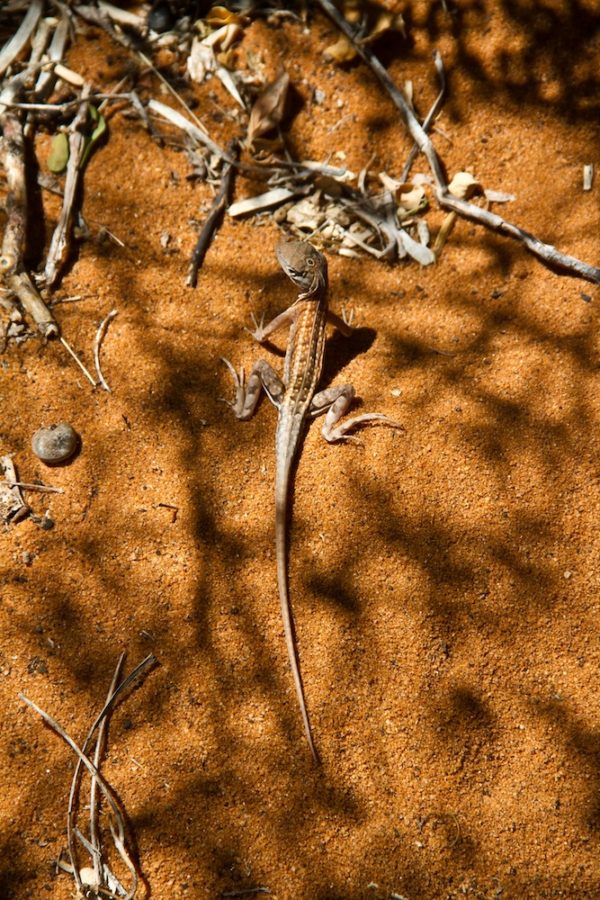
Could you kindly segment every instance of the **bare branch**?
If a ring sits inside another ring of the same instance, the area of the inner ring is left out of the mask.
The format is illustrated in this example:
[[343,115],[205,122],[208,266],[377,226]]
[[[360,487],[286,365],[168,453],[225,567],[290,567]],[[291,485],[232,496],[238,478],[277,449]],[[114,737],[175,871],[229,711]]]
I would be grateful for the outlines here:
[[[422,125],[423,131],[428,133],[430,128],[441,109],[446,93],[446,83],[445,72],[442,58],[440,53],[436,50],[433,55],[434,63],[440,84],[440,90]],[[407,181],[413,163],[419,151],[419,146],[415,143],[411,149],[406,163],[399,180],[403,183]]]
[[7,286],[18,298],[23,307],[36,323],[39,331],[45,337],[56,337],[59,333],[59,326],[50,310],[43,301],[24,266],[23,259],[25,248],[27,217],[27,201],[23,128],[19,115],[5,110],[0,116],[0,123],[3,133],[0,142],[0,161],[5,169],[8,191],[6,201],[6,207],[8,218],[2,244],[0,260],[0,271],[3,271]]
[[[215,197],[207,218],[199,235],[192,257],[186,281],[187,286],[196,287],[198,271],[202,265],[204,258],[214,234],[218,228],[230,198],[234,171],[233,163],[224,163],[222,171],[220,188]],[[227,148],[228,154],[234,156],[237,152],[237,146],[233,141]]]

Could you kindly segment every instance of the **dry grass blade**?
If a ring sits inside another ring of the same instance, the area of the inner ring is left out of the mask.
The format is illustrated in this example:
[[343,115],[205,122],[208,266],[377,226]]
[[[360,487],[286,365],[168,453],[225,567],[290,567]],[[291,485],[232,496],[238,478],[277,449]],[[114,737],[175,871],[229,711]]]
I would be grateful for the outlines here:
[[352,41],[358,52],[380,82],[400,112],[409,133],[427,160],[434,178],[438,203],[444,208],[455,211],[459,215],[519,241],[531,252],[550,265],[569,271],[592,282],[600,284],[600,269],[559,251],[553,246],[545,243],[518,226],[508,222],[498,215],[465,200],[454,197],[449,193],[442,163],[430,139],[418,121],[413,111],[385,68],[369,47],[361,44],[356,40],[353,30],[330,0],[318,0],[319,5],[345,35]]
[[290,80],[287,72],[282,71],[275,81],[267,85],[259,95],[252,108],[249,121],[247,139],[248,145],[252,146],[256,138],[268,133],[279,125],[283,119]]
[[[440,111],[446,94],[446,83],[445,72],[442,58],[440,53],[436,50],[433,56],[434,63],[440,84],[440,90],[421,127],[425,133],[429,132],[432,125]],[[401,182],[407,181],[413,163],[419,151],[419,146],[415,143],[411,149],[408,158],[401,175]]]
[[[99,884],[102,879],[102,859],[100,837],[98,829],[98,812],[97,799],[98,787],[97,780],[93,777],[90,784],[90,842],[92,849],[92,856],[95,875]],[[98,770],[105,748],[108,720],[106,716],[99,725],[94,756],[94,765]],[[122,668],[125,660],[125,652],[119,658],[107,696],[106,703],[110,703],[120,681]]]
[[206,127],[197,117],[179,94],[178,94],[145,54],[138,50],[140,59],[144,62],[159,79],[168,91],[185,110],[193,120],[197,127],[208,141],[210,141]]
[[117,314],[117,310],[113,309],[107,315],[100,324],[97,331],[94,343],[94,357],[96,370],[101,387],[108,392],[111,392],[111,389],[107,383],[101,371],[99,354],[102,341],[106,333],[109,323]]
[[216,144],[202,129],[187,119],[180,113],[163,103],[152,98],[148,104],[148,109],[156,113],[176,126],[185,132],[193,139],[205,145],[210,151],[229,163],[235,162],[226,153],[223,149]]
[[436,259],[435,254],[428,247],[421,243],[414,240],[404,229],[400,229],[401,238],[407,253],[421,265],[426,266],[435,263]]
[[[59,735],[76,754],[79,762],[85,766],[92,776],[96,778],[99,786],[112,812],[119,837],[125,838],[125,821],[116,796],[111,788],[90,760],[63,728],[59,724],[56,720],[20,692],[19,698],[42,717],[45,722]],[[135,865],[129,853],[125,852],[122,858],[132,875],[134,887],[128,894],[128,900],[132,900],[137,886],[137,873]],[[119,842],[120,847],[124,846],[122,838]],[[81,886],[81,879],[77,887]]]
[[109,16],[114,22],[120,25],[125,25],[138,30],[143,33],[147,30],[147,26],[143,17],[120,8],[103,0],[98,0],[98,6],[102,12]]
[[[101,774],[98,765],[89,760],[89,752],[96,732],[115,706],[118,699],[157,663],[156,657],[149,655],[116,687],[122,665],[123,655],[119,660],[107,699],[101,711],[92,725],[81,748],[75,742],[59,724],[56,720],[21,693],[19,695],[20,699],[41,716],[46,723],[59,735],[76,754],[78,758],[71,786],[68,815],[69,851],[72,858],[71,868],[79,889],[82,890],[83,886],[78,867],[73,838],[75,833],[74,820],[74,811],[82,774],[82,765],[86,768],[109,805],[112,816],[109,820],[111,833],[117,851],[131,875],[132,882],[129,890],[126,894],[126,900],[133,900],[137,887],[139,870],[127,836],[126,820],[122,806],[116,794]],[[104,865],[101,870],[104,877],[110,870]],[[101,754],[94,758],[99,761]]]
[[[78,799],[82,773],[80,760],[79,759],[74,772],[69,795],[67,818],[67,837],[68,851],[74,877],[78,890],[83,894],[83,886],[80,875],[79,863],[77,857],[74,838],[74,809]],[[99,838],[97,832],[97,778],[92,775],[90,789],[90,834],[89,851],[93,861],[94,873],[98,885],[102,884],[101,859],[101,850]],[[94,767],[98,770],[104,746],[107,720],[105,716],[98,729],[98,734],[94,756]],[[110,686],[106,702],[110,702],[115,692],[120,676],[125,657],[123,652],[118,661]],[[84,745],[86,749],[87,739]]]
[[60,488],[41,484],[31,483],[19,481],[1,480],[0,485],[11,487],[17,487],[21,489],[35,492],[64,494],[64,488]]
[[62,335],[58,338],[60,342],[74,360],[93,387],[97,387],[97,383],[87,368]]

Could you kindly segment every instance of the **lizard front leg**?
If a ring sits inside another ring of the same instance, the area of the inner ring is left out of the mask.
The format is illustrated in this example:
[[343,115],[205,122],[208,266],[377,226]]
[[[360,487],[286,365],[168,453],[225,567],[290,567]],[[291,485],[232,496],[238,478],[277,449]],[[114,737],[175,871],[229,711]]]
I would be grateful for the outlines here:
[[395,428],[403,429],[403,425],[380,413],[367,413],[356,416],[339,425],[338,423],[348,410],[355,396],[355,389],[350,383],[340,386],[328,388],[316,394],[313,398],[310,411],[310,415],[314,417],[326,413],[326,417],[322,429],[322,435],[329,442],[352,440],[348,435],[349,431],[367,424],[380,424]]
[[284,326],[292,324],[296,318],[298,310],[294,304],[270,321],[265,327],[264,322],[264,315],[258,321],[253,313],[252,317],[255,327],[254,331],[246,329],[251,336],[259,343],[263,343],[273,334]]
[[257,360],[245,385],[243,366],[238,374],[232,364],[226,359],[222,357],[232,376],[236,393],[235,401],[225,401],[232,409],[237,418],[241,420],[247,420],[251,418],[256,408],[262,388],[271,402],[278,408],[285,391],[285,386],[281,379],[272,367],[264,360]]

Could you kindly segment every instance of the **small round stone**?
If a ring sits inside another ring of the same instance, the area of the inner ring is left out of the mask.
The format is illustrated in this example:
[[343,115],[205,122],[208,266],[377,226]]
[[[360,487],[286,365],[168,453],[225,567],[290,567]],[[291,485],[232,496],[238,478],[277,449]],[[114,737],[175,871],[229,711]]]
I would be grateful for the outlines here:
[[32,437],[32,450],[36,456],[48,465],[56,465],[69,459],[75,452],[79,445],[79,436],[72,426],[63,422],[47,427],[40,428]]

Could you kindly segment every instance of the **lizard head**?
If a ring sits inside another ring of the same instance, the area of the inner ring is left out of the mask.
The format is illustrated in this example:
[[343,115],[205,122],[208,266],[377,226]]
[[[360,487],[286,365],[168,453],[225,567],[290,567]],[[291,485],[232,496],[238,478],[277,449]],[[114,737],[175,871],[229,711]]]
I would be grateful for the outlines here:
[[276,254],[281,267],[292,281],[301,291],[302,297],[307,298],[315,295],[326,289],[327,284],[327,263],[325,257],[309,243],[305,241],[289,241],[282,238],[276,249]]

